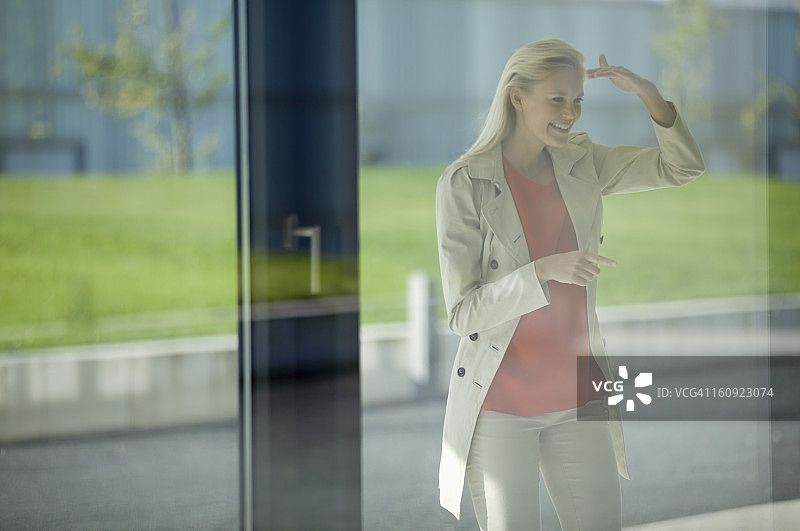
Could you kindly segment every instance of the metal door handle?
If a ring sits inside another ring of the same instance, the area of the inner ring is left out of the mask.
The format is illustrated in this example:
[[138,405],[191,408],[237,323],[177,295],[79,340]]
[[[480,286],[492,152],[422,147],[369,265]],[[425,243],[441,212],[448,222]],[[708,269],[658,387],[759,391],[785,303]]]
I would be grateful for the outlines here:
[[298,215],[292,214],[285,219],[284,247],[291,250],[297,249],[298,244],[297,239],[301,237],[306,237],[310,238],[310,292],[314,295],[319,294],[321,290],[321,226],[317,225],[305,227],[298,227]]

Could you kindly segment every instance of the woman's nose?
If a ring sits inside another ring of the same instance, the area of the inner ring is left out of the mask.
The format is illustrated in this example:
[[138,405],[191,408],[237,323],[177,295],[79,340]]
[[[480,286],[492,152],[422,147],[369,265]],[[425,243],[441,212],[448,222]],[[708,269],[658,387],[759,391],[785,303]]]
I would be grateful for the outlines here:
[[563,113],[564,117],[572,119],[580,115],[580,108],[578,104],[574,104],[567,107]]

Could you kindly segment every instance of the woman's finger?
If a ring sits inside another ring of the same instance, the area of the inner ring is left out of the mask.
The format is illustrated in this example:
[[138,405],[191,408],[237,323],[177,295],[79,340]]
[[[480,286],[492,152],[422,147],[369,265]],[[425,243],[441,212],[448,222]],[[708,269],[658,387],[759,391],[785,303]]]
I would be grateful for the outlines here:
[[612,259],[598,255],[589,253],[585,253],[585,258],[589,261],[595,264],[608,266],[613,267],[617,267],[617,262]]
[[600,68],[587,70],[587,75],[604,75],[608,76],[629,77],[633,77],[633,74],[627,69],[623,67],[611,67],[609,68]]
[[592,264],[592,266],[588,269],[588,273],[592,275],[592,278],[596,277],[600,274],[601,270],[598,266]]
[[599,57],[599,63],[600,65],[605,67],[609,66],[605,54],[601,54]]
[[577,270],[582,272],[593,277],[594,277],[600,274],[600,268],[591,261],[583,261],[576,264]]
[[587,71],[587,76],[594,78],[600,77],[613,78],[623,78],[630,77],[629,73],[614,68],[612,69],[597,69],[593,71]]

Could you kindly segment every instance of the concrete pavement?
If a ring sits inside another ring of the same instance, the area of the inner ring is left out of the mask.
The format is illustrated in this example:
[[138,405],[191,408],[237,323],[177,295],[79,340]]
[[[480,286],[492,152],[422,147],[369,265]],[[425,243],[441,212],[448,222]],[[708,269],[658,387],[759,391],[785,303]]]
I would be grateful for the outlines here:
[[[236,529],[238,525],[238,439],[236,425],[225,424],[175,430],[1,446],[0,451],[0,529]],[[800,528],[800,501],[781,502],[769,506],[772,467],[794,466],[794,463],[770,463],[767,423],[712,422],[660,423],[631,422],[626,426],[633,481],[623,481],[623,523],[631,531],[697,530],[787,531]],[[436,401],[365,410],[363,418],[362,481],[362,506],[364,530],[477,530],[468,495],[464,497],[461,521],[457,521],[438,505],[436,484],[443,402]],[[557,518],[542,488],[543,530],[558,530]],[[799,430],[784,430],[784,437],[794,437],[792,444],[800,445]]]
[[677,518],[636,526],[627,527],[622,531],[751,531],[755,530],[784,531],[795,531],[800,528],[800,500],[789,500],[770,504],[762,504],[719,511],[687,517]]

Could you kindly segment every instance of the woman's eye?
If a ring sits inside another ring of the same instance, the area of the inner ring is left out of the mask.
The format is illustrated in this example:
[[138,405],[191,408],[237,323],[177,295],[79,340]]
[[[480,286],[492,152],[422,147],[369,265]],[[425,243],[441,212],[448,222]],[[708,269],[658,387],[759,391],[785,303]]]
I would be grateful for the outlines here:
[[561,97],[554,97],[553,100],[554,102],[559,103],[563,102],[565,100]]
[[577,98],[575,101],[575,103],[579,104],[583,104],[581,103],[585,100],[582,98]]

